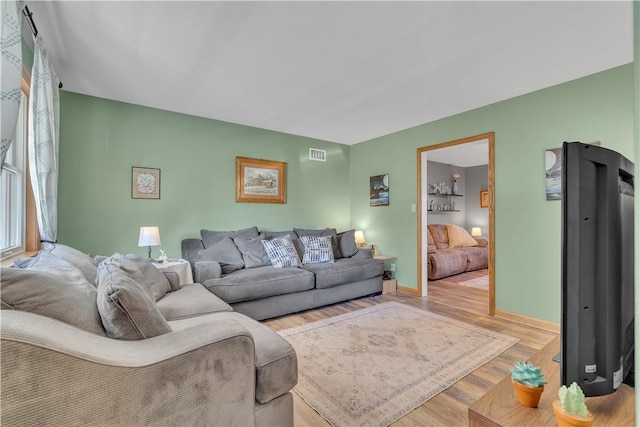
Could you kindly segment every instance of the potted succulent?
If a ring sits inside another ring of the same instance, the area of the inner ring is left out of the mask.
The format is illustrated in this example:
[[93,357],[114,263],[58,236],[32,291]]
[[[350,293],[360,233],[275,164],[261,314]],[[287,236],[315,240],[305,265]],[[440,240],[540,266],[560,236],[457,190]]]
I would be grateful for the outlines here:
[[585,396],[582,390],[578,384],[574,382],[567,388],[565,384],[558,391],[559,400],[553,402],[553,410],[559,427],[586,427],[591,426],[593,420],[593,416],[586,406],[585,401]]
[[511,370],[514,392],[518,401],[523,405],[529,407],[536,408],[546,383],[544,376],[540,368],[535,366],[528,362],[516,362],[514,366]]

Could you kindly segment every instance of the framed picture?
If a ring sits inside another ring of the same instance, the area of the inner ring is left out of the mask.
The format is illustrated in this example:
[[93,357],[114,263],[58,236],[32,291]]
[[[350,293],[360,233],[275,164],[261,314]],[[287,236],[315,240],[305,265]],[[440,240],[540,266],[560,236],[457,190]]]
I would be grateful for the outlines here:
[[546,190],[546,200],[561,200],[562,194],[562,148],[545,150]]
[[134,199],[160,199],[160,169],[155,168],[137,167],[132,167],[132,178],[131,197]]
[[242,157],[236,157],[236,202],[245,203],[275,203],[282,204],[286,203],[286,163],[282,162],[248,158]]
[[370,207],[383,206],[389,206],[389,174],[383,174],[385,175],[371,176],[370,179]]
[[481,190],[480,193],[480,207],[483,208],[488,208],[490,203],[490,198],[489,191],[487,190]]

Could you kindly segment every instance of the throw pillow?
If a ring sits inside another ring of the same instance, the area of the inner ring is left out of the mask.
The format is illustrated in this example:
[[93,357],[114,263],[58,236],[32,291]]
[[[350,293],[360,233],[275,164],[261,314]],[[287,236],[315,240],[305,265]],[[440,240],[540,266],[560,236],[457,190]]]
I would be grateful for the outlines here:
[[294,231],[299,237],[312,235],[315,236],[332,236],[332,249],[334,253],[334,258],[341,258],[342,256],[339,250],[337,238],[337,233],[335,228],[327,228],[318,230],[308,229],[304,229],[294,228]]
[[0,274],[2,278],[0,282],[0,298],[2,307],[29,312],[52,318],[98,335],[105,336],[105,331],[102,325],[96,303],[96,289],[85,277],[81,270],[69,263],[54,256],[47,252],[40,252],[32,263],[32,268],[2,268]]
[[201,261],[215,261],[219,263],[223,274],[228,274],[245,267],[242,255],[231,237],[225,236],[214,244],[198,252]]
[[447,229],[449,240],[449,245],[451,248],[460,247],[465,247],[476,246],[477,244],[474,238],[463,228],[454,224],[447,224]]
[[251,268],[270,265],[270,260],[266,253],[262,241],[266,239],[262,233],[257,237],[249,239],[239,237],[234,239],[235,244],[241,253],[245,268]]
[[358,250],[358,247],[355,241],[355,230],[351,230],[345,231],[337,234],[337,237],[339,252],[342,257],[347,258],[352,256],[356,254]]
[[209,247],[214,245],[226,237],[233,238],[239,237],[244,238],[253,238],[258,236],[258,228],[256,226],[234,231],[216,231],[201,229],[201,237],[205,248],[209,248]]
[[162,272],[152,265],[150,261],[137,255],[133,254],[124,255],[116,253],[102,262],[108,262],[123,270],[137,283],[141,286],[154,301],[158,301],[167,293],[171,291],[171,286],[167,278]]
[[334,256],[331,244],[332,238],[331,236],[302,236],[301,239],[305,249],[302,264],[327,263],[334,263]]
[[97,272],[94,260],[86,254],[74,248],[56,243],[54,244],[43,244],[42,251],[48,251],[53,255],[70,263],[80,269],[85,277],[92,285],[96,285],[96,278]]
[[273,267],[277,268],[294,267],[299,267],[301,263],[293,243],[289,235],[275,238],[271,240],[263,240],[261,241]]
[[141,286],[130,276],[126,272],[107,260],[98,265],[98,288],[97,303],[103,325],[109,337],[124,340],[136,340],[149,338],[171,332],[171,328],[156,306],[155,302]]

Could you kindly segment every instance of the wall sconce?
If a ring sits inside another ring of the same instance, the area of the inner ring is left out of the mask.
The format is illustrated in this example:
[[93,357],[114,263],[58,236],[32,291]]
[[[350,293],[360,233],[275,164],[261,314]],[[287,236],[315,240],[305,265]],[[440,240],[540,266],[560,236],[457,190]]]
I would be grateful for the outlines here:
[[141,227],[140,230],[138,246],[140,247],[147,246],[148,248],[148,258],[151,259],[151,246],[157,246],[161,245],[159,229],[156,225],[151,227]]
[[480,237],[482,236],[482,232],[480,227],[472,227],[471,236],[476,237]]
[[362,247],[366,245],[366,242],[363,233],[363,231],[359,230],[357,231],[355,231],[355,241],[358,246],[358,247]]

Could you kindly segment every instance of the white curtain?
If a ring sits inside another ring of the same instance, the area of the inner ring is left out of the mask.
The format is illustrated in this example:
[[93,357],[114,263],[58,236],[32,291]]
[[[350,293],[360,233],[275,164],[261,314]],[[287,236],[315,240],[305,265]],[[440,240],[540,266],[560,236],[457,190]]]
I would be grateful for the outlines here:
[[21,97],[21,77],[22,57],[21,34],[21,11],[23,6],[21,1],[9,0],[1,0],[2,23],[1,36],[1,60],[0,71],[1,77],[0,81],[1,93],[0,103],[1,117],[0,166],[1,171],[10,145],[14,138]]
[[44,47],[42,39],[39,34],[35,39],[34,58],[31,80],[31,88],[29,108],[29,161],[31,180],[35,198],[37,216],[41,240],[45,242],[55,242],[57,238],[57,200],[58,166],[59,110],[59,79]]

